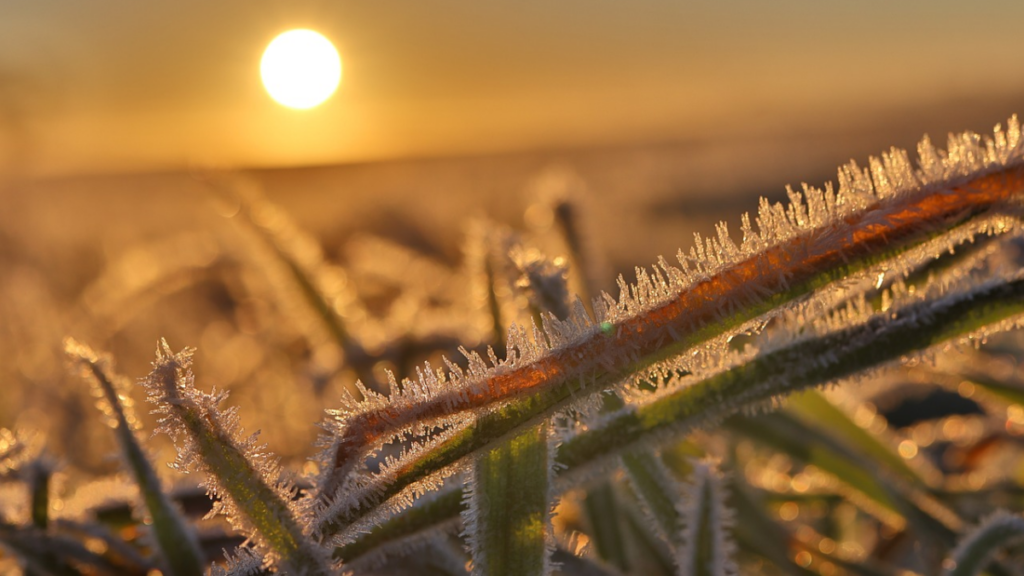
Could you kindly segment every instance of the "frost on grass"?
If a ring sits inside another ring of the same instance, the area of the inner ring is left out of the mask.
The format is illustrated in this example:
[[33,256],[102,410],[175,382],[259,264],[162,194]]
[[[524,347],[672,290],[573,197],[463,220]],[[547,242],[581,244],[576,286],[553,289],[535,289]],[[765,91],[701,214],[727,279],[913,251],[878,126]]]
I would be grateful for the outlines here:
[[676,560],[682,576],[731,576],[737,573],[735,558],[736,546],[731,534],[734,521],[734,512],[726,506],[726,490],[722,476],[713,463],[699,462],[694,464],[689,481],[677,506],[682,523],[682,545]]
[[473,574],[493,576],[548,573],[555,542],[551,530],[551,485],[553,464],[547,424],[543,424],[524,431],[477,455],[465,494],[463,517],[466,541],[473,560]]
[[169,574],[180,575],[194,574],[202,568],[203,556],[194,533],[185,523],[180,511],[170,500],[154,470],[137,435],[140,426],[136,416],[126,380],[115,374],[109,358],[97,355],[93,350],[69,338],[65,342],[65,351],[87,380],[91,382],[98,407],[115,433],[126,470],[133,476],[139,487],[142,498],[141,515],[151,524],[157,546],[161,552],[165,567]]
[[[837,188],[788,190],[788,204],[762,203],[756,216],[741,218],[739,243],[722,223],[710,238],[697,237],[694,247],[637,274],[633,285],[620,278],[618,297],[603,294],[590,303],[567,298],[565,267],[529,253],[525,239],[499,231],[482,243],[477,276],[485,280],[496,349],[423,365],[412,378],[359,384],[328,417],[313,496],[300,498],[289,477],[253,436],[242,435],[234,409],[220,410],[224,393],[203,393],[194,388],[190,350],[175,354],[162,342],[146,390],[162,418],[160,429],[177,440],[179,469],[201,472],[221,511],[254,546],[238,551],[232,572],[329,573],[326,545],[359,549],[361,535],[379,525],[401,533],[391,522],[402,509],[424,513],[425,494],[468,482],[467,530],[478,570],[494,571],[487,554],[502,553],[503,517],[529,517],[532,534],[528,573],[547,572],[548,541],[547,496],[581,477],[553,476],[555,459],[577,473],[620,458],[663,538],[677,547],[694,541],[693,552],[679,552],[678,561],[689,573],[732,573],[720,477],[708,467],[697,466],[686,499],[657,462],[635,458],[671,436],[740,411],[752,411],[794,390],[860,374],[884,358],[924,358],[937,343],[961,340],[1018,325],[1024,284],[1015,268],[996,269],[982,251],[918,282],[912,276],[938,255],[982,235],[1018,235],[1024,172],[1020,127],[1015,119],[988,140],[969,134],[952,137],[946,153],[923,141],[916,167],[901,150],[840,169]],[[293,235],[279,214],[253,202],[240,208],[295,300],[310,311],[311,341],[329,331],[352,365],[365,349],[352,333],[342,287],[308,238]],[[97,360],[76,352],[97,379],[104,412],[128,441],[136,426],[119,386]],[[531,454],[545,457],[543,483],[500,453],[544,424],[562,444],[553,449],[545,435],[531,444]],[[506,469],[543,484],[541,503],[519,511],[496,506],[494,500],[514,501],[515,477]],[[741,353],[730,347],[729,338],[742,333],[755,336]],[[569,245],[576,236],[571,214],[562,223]],[[362,549],[385,551],[396,541],[377,542]],[[47,524],[44,516],[22,534]],[[510,290],[518,278],[527,292]],[[570,247],[570,260],[578,260],[578,247]],[[482,485],[488,474],[499,482]]]
[[313,543],[303,528],[303,512],[293,503],[297,490],[277,461],[258,442],[255,434],[245,437],[241,430],[236,409],[221,410],[219,406],[226,398],[226,392],[204,393],[196,389],[191,369],[193,350],[187,348],[175,355],[165,341],[160,341],[152,373],[144,380],[149,400],[157,407],[154,412],[161,416],[159,431],[171,436],[179,450],[174,466],[184,472],[200,472],[205,475],[204,484],[217,499],[212,514],[223,513],[235,528],[255,542],[267,560],[283,572],[302,574],[330,574],[325,552]]
[[264,559],[260,554],[251,548],[243,546],[236,549],[233,553],[225,551],[226,562],[222,565],[214,566],[210,572],[211,576],[257,576],[266,573]]
[[[509,328],[504,359],[465,351],[464,366],[446,360],[448,371],[426,365],[416,379],[392,384],[388,395],[367,393],[347,399],[325,424],[330,433],[321,463],[324,471],[318,495],[325,516],[353,517],[372,510],[392,493],[388,479],[367,477],[368,497],[353,503],[343,488],[347,477],[366,466],[385,447],[426,435],[466,433],[466,415],[484,419],[502,406],[544,398],[545,407],[528,414],[551,413],[572,406],[589,406],[584,397],[613,388],[621,394],[632,384],[669,381],[676,373],[711,374],[724,368],[720,358],[730,335],[757,329],[787,310],[827,311],[870,289],[879,273],[903,276],[937,255],[980,234],[1002,234],[1018,231],[1019,196],[1024,186],[1023,147],[1020,126],[1015,118],[987,139],[969,133],[950,137],[948,151],[937,151],[926,138],[921,144],[916,168],[905,152],[894,149],[860,168],[855,162],[840,168],[837,188],[790,190],[788,204],[762,202],[755,219],[741,218],[742,242],[735,243],[723,223],[712,238],[697,237],[693,248],[677,255],[677,265],[662,259],[650,270],[638,269],[635,285],[619,279],[619,298],[603,294],[593,302],[594,317],[577,300],[564,320],[545,316],[541,326]],[[782,337],[782,344],[802,334],[796,330]]]

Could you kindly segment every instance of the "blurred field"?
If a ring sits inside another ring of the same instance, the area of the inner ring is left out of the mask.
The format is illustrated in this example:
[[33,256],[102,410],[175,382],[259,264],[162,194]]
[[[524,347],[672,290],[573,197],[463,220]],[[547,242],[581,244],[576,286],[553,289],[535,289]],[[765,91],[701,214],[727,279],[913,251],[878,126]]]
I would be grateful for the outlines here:
[[[51,449],[91,475],[113,470],[110,441],[81,382],[67,374],[60,348],[65,335],[114,353],[121,371],[134,379],[146,373],[156,339],[165,335],[174,347],[196,345],[200,387],[231,387],[248,430],[261,429],[272,450],[287,457],[307,456],[316,431],[312,424],[354,377],[303,339],[299,323],[277,302],[229,217],[236,209],[216,199],[204,181],[207,161],[239,170],[321,245],[328,261],[343,267],[372,312],[387,316],[406,287],[434,281],[414,274],[433,274],[457,287],[468,221],[481,215],[518,228],[543,227],[532,208],[548,186],[568,185],[584,199],[586,231],[604,285],[692,244],[693,232],[706,233],[721,219],[736,227],[741,213],[755,209],[758,196],[783,199],[786,185],[832,181],[837,165],[897,146],[912,148],[925,132],[939,145],[948,131],[985,132],[1024,108],[1024,91],[1018,78],[1019,35],[1008,34],[1017,5],[999,2],[962,18],[954,4],[822,9],[791,1],[771,9],[751,5],[676,7],[658,4],[635,14],[618,5],[566,8],[553,15],[491,7],[455,19],[432,13],[426,26],[411,15],[338,8],[310,2],[287,19],[281,7],[252,11],[227,3],[176,18],[168,6],[143,14],[112,2],[89,14],[21,4],[11,10],[0,53],[0,427],[30,427],[49,434]],[[269,31],[316,17],[349,41],[341,46],[348,76],[338,101],[318,116],[296,119],[271,106],[250,76],[249,53]],[[430,265],[382,273],[372,260],[396,254],[423,256]],[[435,312],[444,316],[464,304],[431,293],[442,301]],[[110,35],[103,17],[112,13],[120,24]],[[204,40],[184,44],[186,32]],[[237,25],[235,37],[217,35]]]
[[[51,448],[94,473],[109,469],[110,435],[97,424],[84,385],[67,375],[59,352],[61,339],[69,334],[114,353],[123,372],[135,378],[146,373],[156,339],[165,335],[174,346],[197,345],[200,385],[232,387],[249,429],[262,429],[273,450],[288,456],[307,456],[322,408],[331,406],[352,373],[331,375],[331,366],[307,347],[269,294],[252,290],[253,263],[237,249],[239,238],[228,217],[234,209],[218,201],[199,170],[173,172],[99,175],[8,182],[3,193],[0,303],[4,320],[0,342],[3,388],[0,398],[0,426],[25,426],[50,432]],[[941,143],[943,131],[968,128],[984,133],[1011,113],[1020,99],[954,103],[931,110],[896,111],[867,121],[850,133],[792,133],[645,145],[298,168],[242,171],[320,243],[329,261],[348,268],[357,292],[386,306],[400,285],[365,270],[382,252],[357,252],[380,238],[428,258],[437,274],[455,274],[462,264],[467,221],[483,215],[516,227],[531,228],[530,211],[547,186],[571,186],[585,199],[585,231],[594,253],[601,256],[604,284],[611,289],[615,273],[632,279],[632,268],[691,245],[693,232],[707,233],[722,218],[737,227],[739,214],[755,209],[758,196],[783,199],[785,185],[831,181],[837,165],[855,157],[859,162],[891,145],[913,146],[925,131]],[[61,446],[88,434],[88,448]],[[324,372],[331,383],[320,396]],[[409,277],[412,285],[435,279]]]

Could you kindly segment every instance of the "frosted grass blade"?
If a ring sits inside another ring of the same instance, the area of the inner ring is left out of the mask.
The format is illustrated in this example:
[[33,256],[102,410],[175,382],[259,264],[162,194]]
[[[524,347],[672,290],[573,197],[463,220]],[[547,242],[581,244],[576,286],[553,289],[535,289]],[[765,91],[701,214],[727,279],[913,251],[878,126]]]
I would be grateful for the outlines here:
[[[340,410],[332,452],[324,464],[346,472],[382,445],[409,428],[442,422],[468,410],[490,410],[499,405],[521,423],[552,413],[581,398],[658,369],[685,368],[684,353],[767,316],[775,316],[813,293],[821,305],[832,304],[825,287],[840,279],[861,278],[881,267],[904,275],[934,255],[984,233],[999,234],[1016,230],[1020,224],[1012,216],[1024,186],[1023,147],[1019,124],[1014,118],[1005,132],[1000,129],[988,141],[969,134],[953,139],[949,152],[940,155],[927,140],[922,143],[920,167],[915,170],[904,152],[893,150],[864,170],[852,164],[839,170],[840,191],[806,189],[803,194],[792,192],[790,205],[762,203],[755,228],[744,217],[742,246],[732,242],[724,225],[718,228],[718,237],[699,241],[689,256],[680,253],[680,268],[663,261],[652,271],[639,270],[636,286],[620,281],[621,298],[604,297],[594,302],[597,319],[590,319],[580,303],[566,322],[546,322],[541,336],[531,340],[525,330],[510,332],[509,357],[488,368],[482,359],[471,356],[468,374],[432,374],[394,392],[388,401],[376,398]],[[319,521],[318,532],[329,535],[340,531],[404,486],[374,486],[371,505],[360,495],[360,512],[344,501]],[[477,429],[457,436],[476,435]]]
[[606,455],[614,454],[654,434],[670,437],[751,407],[761,406],[779,396],[852,376],[878,366],[950,341],[957,341],[979,331],[1007,329],[1024,313],[1024,280],[1016,279],[1000,283],[989,283],[968,291],[910,305],[896,311],[867,318],[861,322],[819,337],[807,339],[770,351],[708,378],[620,411],[565,442],[558,449],[557,461],[571,469]]
[[166,567],[170,574],[184,576],[201,572],[204,559],[194,533],[185,522],[178,508],[170,501],[159,480],[136,435],[139,426],[127,389],[123,384],[123,380],[115,375],[108,359],[99,357],[93,350],[68,338],[65,342],[65,352],[79,368],[83,377],[92,383],[98,406],[115,435],[127,468],[137,483],[152,526],[153,533]]
[[[844,378],[907,355],[917,354],[931,347],[981,331],[1008,328],[1024,310],[1024,279],[986,284],[967,291],[909,305],[864,319],[857,324],[770,351],[698,382],[665,393],[600,420],[587,430],[569,438],[558,448],[557,461],[573,470],[649,439],[676,435],[752,407],[762,406],[778,396]],[[542,395],[523,398],[479,419],[476,425],[459,431],[421,459],[403,468],[388,486],[371,497],[380,503],[401,489],[444,468],[527,423],[542,417],[558,398]],[[334,533],[369,511],[364,509],[344,516],[328,516],[320,522],[326,534]]]
[[[782,394],[846,378],[946,342],[958,340],[978,331],[994,330],[1024,313],[1024,280],[1011,280],[1001,283],[987,284],[970,291],[908,306],[897,313],[871,317],[839,331],[777,349],[701,381],[638,405],[627,407],[565,441],[556,451],[556,463],[568,469],[556,476],[556,490],[572,484],[571,478],[636,445],[655,445],[749,407],[758,406]],[[451,463],[514,428],[517,419],[528,420],[529,412],[513,412],[510,407],[494,418],[484,417],[479,425],[464,431],[399,477],[398,484],[411,482]],[[435,509],[438,516],[455,515],[457,508],[451,505]],[[806,362],[807,357],[824,357],[828,352],[829,362]],[[361,539],[357,536],[347,550],[356,550]]]
[[694,467],[689,479],[684,488],[682,500],[677,503],[678,512],[682,519],[682,544],[676,555],[676,560],[681,576],[730,576],[737,573],[735,558],[736,547],[731,534],[734,518],[732,510],[727,507],[724,481],[717,469],[708,463],[698,463]]
[[161,340],[153,370],[145,381],[149,401],[158,407],[155,412],[162,416],[159,432],[166,433],[174,439],[178,449],[177,467],[185,471],[194,470],[206,473],[205,485],[221,498],[213,510],[224,512],[230,522],[257,543],[261,550],[281,571],[311,576],[331,574],[325,552],[317,546],[304,530],[297,511],[290,502],[295,490],[275,461],[257,442],[255,435],[243,439],[235,410],[222,411],[218,406],[227,396],[223,393],[204,394],[195,388],[191,369],[192,351],[187,349],[175,355],[165,341]]
[[642,509],[658,537],[673,548],[679,546],[676,537],[681,526],[679,513],[675,506],[680,494],[676,483],[663,463],[653,454],[640,451],[625,452],[620,457],[632,487],[641,500]]
[[550,468],[547,424],[526,430],[477,455],[467,500],[468,505],[463,514],[467,538],[473,559],[475,575],[500,576],[543,576],[549,573],[549,558],[554,542],[550,530]]

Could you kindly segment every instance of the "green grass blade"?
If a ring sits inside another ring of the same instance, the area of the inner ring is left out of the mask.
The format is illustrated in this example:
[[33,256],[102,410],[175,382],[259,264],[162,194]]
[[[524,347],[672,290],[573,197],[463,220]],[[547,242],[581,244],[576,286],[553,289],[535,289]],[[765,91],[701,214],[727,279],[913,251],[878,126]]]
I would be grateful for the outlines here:
[[[984,285],[974,290],[912,305],[829,334],[777,349],[701,381],[635,406],[628,407],[564,442],[557,450],[556,461],[571,472],[583,470],[596,461],[619,454],[633,445],[677,437],[686,432],[753,406],[758,406],[780,395],[835,381],[990,327],[997,327],[1024,313],[1024,280],[1012,280],[1001,283]],[[523,399],[486,416],[404,470],[394,485],[378,496],[383,499],[397,491],[395,487],[407,485],[448,466],[542,413],[543,399]],[[808,362],[807,358],[829,358],[829,362]]]
[[946,546],[951,545],[960,521],[955,514],[909,484],[894,482],[880,473],[870,457],[852,452],[848,448],[832,439],[821,429],[809,427],[781,412],[752,418],[735,417],[727,421],[726,427],[741,434],[748,439],[771,447],[800,461],[817,467],[871,500],[874,504],[870,511],[879,506],[905,520],[916,528],[915,533],[920,537],[928,536],[930,541]]
[[92,383],[98,406],[113,430],[128,470],[134,478],[139,488],[165,566],[170,574],[182,576],[200,573],[203,568],[204,558],[194,534],[164,490],[136,435],[139,426],[126,388],[113,371],[108,359],[100,357],[88,347],[69,339],[65,343],[65,350],[74,363],[80,367],[83,377]]
[[624,535],[620,507],[614,488],[609,482],[602,482],[589,490],[584,500],[584,506],[590,529],[588,533],[595,549],[600,557],[611,565],[623,571],[628,571],[631,565]]
[[805,423],[840,440],[860,454],[877,463],[881,463],[889,470],[898,474],[901,479],[921,488],[925,488],[926,484],[919,474],[898,454],[892,446],[857,424],[842,410],[827,399],[820,391],[808,390],[791,396],[787,399],[785,411],[792,414]]
[[724,480],[715,467],[706,463],[699,463],[694,466],[688,482],[684,486],[682,500],[676,504],[682,520],[682,544],[676,556],[679,573],[688,576],[725,576],[737,574],[737,567],[734,559],[736,548],[731,534],[735,514],[727,507]]
[[[721,373],[633,407],[629,407],[588,430],[568,440],[559,447],[557,461],[572,469],[607,455],[614,454],[652,435],[677,434],[785,394],[838,380],[993,326],[999,326],[1024,313],[1024,280],[1013,280],[1002,283],[985,285],[974,290],[908,306],[889,315],[873,317],[853,326],[771,351]],[[811,362],[809,358],[829,360]]]
[[541,425],[527,430],[481,453],[475,462],[467,509],[463,514],[474,565],[474,574],[493,576],[543,576],[549,572],[549,558],[553,545],[549,519],[550,505],[550,468],[547,424]]
[[675,537],[681,526],[679,513],[675,506],[679,496],[678,487],[663,463],[652,453],[632,450],[621,455],[622,462],[631,486],[640,498],[644,512],[658,536],[674,548],[677,543]]

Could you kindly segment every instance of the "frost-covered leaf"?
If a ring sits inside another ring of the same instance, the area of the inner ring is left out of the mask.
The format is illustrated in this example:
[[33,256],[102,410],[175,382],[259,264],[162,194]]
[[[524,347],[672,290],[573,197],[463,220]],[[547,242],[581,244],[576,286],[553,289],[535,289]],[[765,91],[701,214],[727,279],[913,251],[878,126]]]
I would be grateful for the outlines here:
[[1024,280],[1015,279],[1003,282],[991,282],[966,291],[900,307],[882,314],[868,315],[843,328],[818,336],[810,336],[755,356],[706,378],[653,395],[649,399],[626,407],[593,423],[588,430],[568,439],[559,447],[557,460],[572,469],[599,456],[616,452],[653,433],[681,432],[752,407],[762,406],[777,396],[848,377],[909,355],[922,353],[931,347],[969,337],[973,334],[1014,326],[1024,311]]
[[202,570],[203,557],[194,533],[185,522],[176,506],[170,501],[137,436],[139,425],[128,388],[123,378],[116,376],[108,358],[98,356],[93,350],[68,338],[65,342],[65,351],[87,380],[91,383],[98,406],[116,436],[125,467],[138,484],[144,507],[145,516],[152,524],[152,529],[167,571],[171,574],[184,575],[195,574]]
[[178,449],[177,468],[183,471],[198,471],[207,475],[203,483],[220,498],[214,510],[225,514],[230,522],[254,541],[268,560],[284,572],[309,575],[330,574],[326,553],[312,540],[302,522],[303,512],[293,502],[295,487],[276,461],[258,442],[255,436],[243,437],[236,410],[218,408],[227,396],[224,392],[203,393],[196,389],[191,368],[193,352],[190,348],[174,354],[165,341],[160,341],[152,373],[144,381],[150,402],[156,406],[155,413],[161,415],[159,432],[166,433],[174,439]]
[[[990,141],[972,135],[954,138],[944,155],[923,142],[919,167],[915,170],[903,152],[895,151],[870,161],[868,170],[853,164],[840,169],[838,189],[791,191],[789,205],[762,203],[755,228],[747,217],[742,220],[743,242],[735,244],[723,224],[712,239],[700,238],[689,254],[679,253],[679,267],[662,260],[652,271],[639,270],[635,286],[620,280],[620,298],[604,296],[594,302],[595,319],[578,302],[566,320],[545,322],[542,330],[510,329],[505,360],[467,353],[468,369],[449,364],[449,371],[424,369],[417,380],[392,386],[391,395],[347,402],[328,426],[335,434],[322,462],[329,475],[347,477],[373,459],[383,447],[434,427],[446,430],[445,448],[421,451],[429,466],[403,464],[403,473],[382,478],[355,498],[338,498],[343,482],[325,483],[322,498],[336,503],[325,509],[317,530],[333,535],[375,511],[380,503],[512,430],[567,407],[586,405],[585,397],[613,387],[628,396],[631,382],[662,382],[683,371],[701,379],[722,370],[724,339],[738,330],[758,327],[767,319],[793,308],[808,318],[870,286],[879,269],[902,276],[936,254],[980,234],[1003,234],[1020,228],[1016,220],[1005,216],[1024,187],[1020,127],[1014,118],[1006,131],[998,130]],[[862,310],[836,315],[824,329],[834,331],[865,316]],[[722,409],[728,411],[749,405],[748,394],[725,394]],[[799,339],[806,330],[792,327],[767,348],[773,350]],[[460,414],[482,413],[477,427],[460,429]],[[815,362],[828,366],[834,352],[822,349]],[[912,351],[931,344],[918,338]],[[846,280],[834,290],[827,288],[840,277]]]
[[472,554],[474,574],[492,576],[543,576],[549,573],[550,555],[554,545],[550,521],[550,478],[552,473],[547,425],[542,423],[479,453],[473,467],[472,478],[466,497],[468,505],[463,515],[467,539]]
[[[752,405],[757,406],[785,391],[823,384],[874,369],[878,366],[979,332],[1012,325],[1013,319],[1024,312],[1024,280],[1011,280],[981,285],[974,289],[896,308],[884,314],[867,316],[840,330],[802,340],[757,356],[713,376],[664,393],[656,394],[644,402],[626,406],[617,412],[602,417],[588,428],[566,438],[557,451],[556,462],[568,469],[556,476],[555,489],[562,490],[575,485],[581,477],[593,477],[593,470],[608,470],[601,464],[630,446],[654,445]],[[486,447],[486,440],[510,429],[510,418],[519,418],[523,415],[509,410],[500,413],[506,418],[484,419],[480,425],[469,428],[443,445],[425,465],[439,466],[476,440]],[[434,509],[433,523],[457,514],[458,508],[453,504]],[[402,479],[414,478],[426,472],[422,468],[410,470]],[[347,550],[356,550],[361,538],[356,536]],[[417,523],[421,527],[430,523],[430,519],[421,516]],[[391,524],[400,525],[405,513],[400,513]]]
[[730,576],[736,574],[737,568],[734,557],[736,549],[731,532],[734,520],[734,512],[726,505],[726,490],[722,476],[715,465],[705,462],[695,464],[683,492],[682,499],[677,504],[681,520],[682,544],[676,556],[680,574],[687,576]]
[[625,453],[620,457],[631,486],[640,498],[642,509],[652,528],[659,537],[674,548],[678,547],[677,533],[681,524],[679,514],[675,504],[681,494],[677,482],[673,479],[671,474],[657,456],[646,452],[634,451]]

